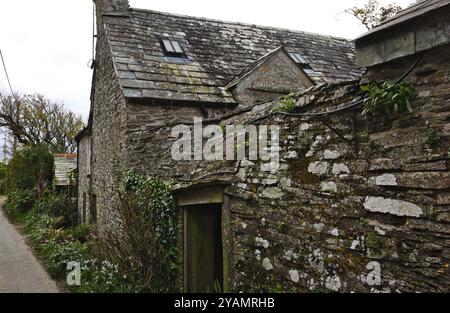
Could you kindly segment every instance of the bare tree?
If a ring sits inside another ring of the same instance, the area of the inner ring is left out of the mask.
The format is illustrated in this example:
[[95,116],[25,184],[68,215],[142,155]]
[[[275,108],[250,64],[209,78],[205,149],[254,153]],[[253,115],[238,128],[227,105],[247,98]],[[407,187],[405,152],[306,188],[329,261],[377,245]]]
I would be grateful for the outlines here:
[[23,145],[30,145],[47,144],[53,153],[72,153],[76,151],[75,135],[83,128],[83,122],[81,117],[68,110],[61,104],[49,100],[38,94],[18,96],[4,96],[0,94],[0,128],[9,133],[12,137],[14,142]]
[[378,0],[369,0],[367,4],[362,7],[354,7],[346,10],[345,12],[350,14],[357,18],[365,27],[369,30],[373,28],[396,14],[403,9],[402,7],[394,3],[385,6],[381,6]]

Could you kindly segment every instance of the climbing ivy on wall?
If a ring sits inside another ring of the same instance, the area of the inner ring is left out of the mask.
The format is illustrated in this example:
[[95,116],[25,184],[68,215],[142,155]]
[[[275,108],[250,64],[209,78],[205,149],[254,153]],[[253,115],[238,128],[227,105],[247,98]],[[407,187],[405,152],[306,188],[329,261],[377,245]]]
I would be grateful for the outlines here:
[[117,191],[118,198],[111,213],[115,215],[109,226],[105,228],[104,233],[99,243],[99,250],[103,257],[117,265],[121,273],[125,273],[126,277],[132,281],[138,290],[153,292],[172,292],[179,291],[178,268],[179,257],[177,235],[177,213],[174,196],[172,194],[172,182],[167,182],[155,177],[146,177],[138,175],[132,172],[127,172],[123,179],[123,188]]
[[171,261],[171,268],[175,271],[177,267],[176,261],[178,256],[177,236],[178,228],[178,220],[177,216],[176,203],[172,192],[173,182],[167,182],[154,177],[145,177],[129,171],[125,176],[124,183],[126,191],[133,192],[141,202],[145,201],[147,203],[140,203],[141,207],[147,208],[153,211],[148,215],[153,217],[154,232],[162,244],[168,257]]

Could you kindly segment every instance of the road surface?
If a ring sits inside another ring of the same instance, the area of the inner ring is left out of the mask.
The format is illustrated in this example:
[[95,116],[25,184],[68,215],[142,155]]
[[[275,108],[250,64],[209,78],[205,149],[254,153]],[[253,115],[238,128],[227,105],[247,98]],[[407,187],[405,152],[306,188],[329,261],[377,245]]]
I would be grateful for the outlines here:
[[[0,293],[55,293],[59,292],[56,284],[49,276],[35,257],[30,249],[26,244],[23,237],[18,231],[6,218],[2,208],[0,208]],[[3,196],[0,200],[0,207],[4,202]]]

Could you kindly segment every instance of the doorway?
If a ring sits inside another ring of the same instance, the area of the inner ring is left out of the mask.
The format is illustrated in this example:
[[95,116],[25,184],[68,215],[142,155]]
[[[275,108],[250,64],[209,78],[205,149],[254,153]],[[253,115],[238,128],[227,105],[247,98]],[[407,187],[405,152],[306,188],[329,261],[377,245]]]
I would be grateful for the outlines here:
[[185,279],[185,292],[192,293],[217,292],[223,291],[223,281],[224,277],[223,270],[222,222],[222,204],[210,204],[193,205],[184,207],[184,249]]

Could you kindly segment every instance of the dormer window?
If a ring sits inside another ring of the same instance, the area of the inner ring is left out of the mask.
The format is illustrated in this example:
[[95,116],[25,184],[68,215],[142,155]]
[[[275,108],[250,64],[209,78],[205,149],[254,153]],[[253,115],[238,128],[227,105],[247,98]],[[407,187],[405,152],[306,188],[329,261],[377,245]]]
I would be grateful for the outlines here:
[[308,71],[313,71],[313,69],[301,53],[295,52],[297,53],[289,53],[289,54],[291,57],[303,70]]
[[161,39],[161,46],[165,55],[165,56],[169,57],[182,58],[186,58],[186,55],[182,47],[179,42],[175,40],[165,39]]

